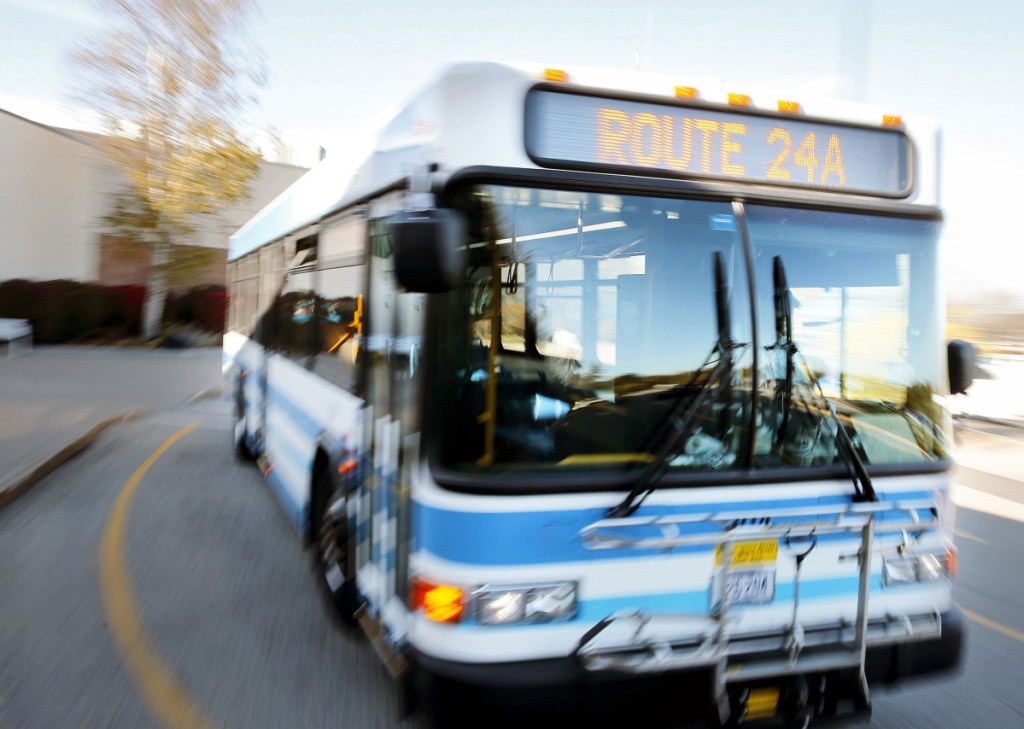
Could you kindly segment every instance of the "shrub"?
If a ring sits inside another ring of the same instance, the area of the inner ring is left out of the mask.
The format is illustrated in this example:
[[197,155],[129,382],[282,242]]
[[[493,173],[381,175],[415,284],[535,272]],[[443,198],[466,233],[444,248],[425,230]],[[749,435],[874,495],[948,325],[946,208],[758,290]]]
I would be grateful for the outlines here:
[[162,324],[165,326],[171,325],[180,320],[180,296],[172,290],[168,290],[165,299],[162,316]]
[[199,324],[196,308],[199,301],[205,296],[210,293],[225,292],[225,287],[217,285],[202,285],[190,289],[179,297],[178,302],[178,321],[185,323],[194,323]]
[[226,321],[228,302],[228,296],[221,287],[220,290],[210,290],[203,294],[196,302],[194,312],[196,325],[205,330],[212,332],[223,332]]
[[32,301],[32,314],[30,318],[33,328],[33,336],[37,342],[47,344],[59,343],[67,340],[65,322],[71,287],[75,282],[64,280],[39,281],[33,285]]
[[32,319],[32,304],[35,294],[35,283],[22,279],[13,279],[0,284],[0,318]]
[[62,333],[65,340],[81,338],[94,333],[107,320],[109,313],[109,304],[101,288],[97,285],[70,281],[65,283],[65,295],[62,326]]
[[141,329],[141,321],[146,292],[146,287],[139,285],[122,285],[104,287],[109,303],[109,315],[105,323],[107,326],[120,327],[127,336],[137,336]]
[[135,336],[139,333],[145,296],[145,287],[132,285],[108,287],[70,280],[31,281],[16,279],[0,283],[0,317],[21,318],[31,321],[35,342],[51,344],[97,336]]

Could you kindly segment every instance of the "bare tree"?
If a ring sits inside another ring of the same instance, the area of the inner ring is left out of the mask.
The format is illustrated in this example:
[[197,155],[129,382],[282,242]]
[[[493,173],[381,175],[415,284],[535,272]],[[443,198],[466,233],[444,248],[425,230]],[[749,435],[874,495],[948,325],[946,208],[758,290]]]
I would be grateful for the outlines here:
[[98,0],[111,22],[108,30],[73,54],[82,77],[78,98],[100,115],[107,134],[106,155],[123,173],[126,183],[104,220],[114,233],[153,246],[143,320],[143,335],[150,340],[158,334],[169,282],[195,264],[177,253],[186,242],[228,204],[248,197],[248,184],[258,170],[259,155],[241,132],[247,113],[256,108],[255,91],[263,83],[258,53],[243,33],[253,0]]

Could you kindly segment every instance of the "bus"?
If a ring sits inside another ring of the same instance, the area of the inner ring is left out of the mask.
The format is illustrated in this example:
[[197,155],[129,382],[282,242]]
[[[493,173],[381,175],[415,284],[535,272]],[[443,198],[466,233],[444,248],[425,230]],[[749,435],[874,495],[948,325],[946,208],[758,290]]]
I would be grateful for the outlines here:
[[288,517],[313,553],[318,579],[343,619],[361,626],[408,698],[503,693],[549,699],[586,695],[666,698],[678,712],[725,725],[771,720],[791,727],[840,713],[871,710],[870,687],[956,668],[962,654],[963,620],[951,594],[958,560],[952,538],[950,394],[970,385],[969,348],[945,343],[940,257],[939,129],[929,120],[850,103],[657,75],[479,63],[448,67],[382,129],[359,168],[345,170],[325,159],[231,237],[228,267],[231,303],[223,361],[238,453],[256,458]]

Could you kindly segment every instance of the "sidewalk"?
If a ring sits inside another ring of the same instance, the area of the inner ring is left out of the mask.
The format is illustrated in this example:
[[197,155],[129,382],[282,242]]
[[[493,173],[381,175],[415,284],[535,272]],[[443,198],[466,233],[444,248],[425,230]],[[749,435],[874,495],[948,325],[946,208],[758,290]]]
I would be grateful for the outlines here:
[[221,387],[221,351],[216,348],[181,350],[162,350],[67,346],[63,347],[38,347],[23,355],[10,359],[0,359],[0,508],[59,464],[83,448],[105,427],[122,419],[134,417],[146,411],[172,407],[200,394]]

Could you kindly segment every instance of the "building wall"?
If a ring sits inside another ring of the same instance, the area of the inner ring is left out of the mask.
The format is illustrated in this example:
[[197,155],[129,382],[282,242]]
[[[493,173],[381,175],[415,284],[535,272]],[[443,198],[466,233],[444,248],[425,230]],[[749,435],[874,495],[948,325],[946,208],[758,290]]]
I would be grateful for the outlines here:
[[68,278],[80,280],[93,280],[97,268],[98,252],[94,243],[97,233],[95,222],[101,214],[101,201],[95,193],[98,188],[93,151],[73,137],[0,110],[0,155],[4,169],[0,177],[0,281],[15,278],[44,279]]
[[[148,273],[148,268],[152,252],[152,247],[125,239],[102,234],[99,238],[99,273],[95,280],[104,285],[144,284]],[[187,255],[200,256],[203,264],[179,281],[170,281],[170,288],[180,292],[197,286],[210,285],[225,285],[226,264],[227,252],[226,248],[219,248],[196,246],[186,246],[183,252]]]
[[[103,234],[102,217],[108,211],[112,194],[124,186],[119,172],[103,158],[96,135],[57,130],[0,110],[0,156],[4,169],[0,177],[0,281],[16,278],[39,280],[66,278],[110,284],[145,284],[149,251],[142,246]],[[250,184],[250,199],[233,206],[203,224],[202,229],[182,243],[214,249],[207,266],[193,276],[195,284],[224,283],[228,237],[307,170],[293,165],[263,162],[256,178]]]

